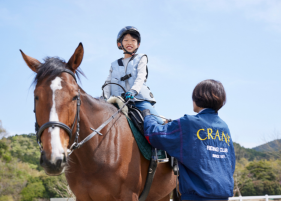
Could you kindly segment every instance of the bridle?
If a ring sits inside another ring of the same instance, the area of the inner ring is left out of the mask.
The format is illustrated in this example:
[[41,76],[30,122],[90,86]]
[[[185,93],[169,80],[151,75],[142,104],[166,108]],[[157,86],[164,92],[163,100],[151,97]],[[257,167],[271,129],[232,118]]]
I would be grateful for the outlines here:
[[[35,114],[35,128],[37,140],[39,147],[41,153],[43,150],[43,148],[41,144],[41,136],[43,132],[46,128],[53,127],[51,128],[57,127],[61,128],[65,130],[69,137],[69,143],[71,139],[75,125],[75,121],[76,123],[76,134],[75,141],[78,141],[78,139],[80,128],[79,124],[80,118],[79,114],[80,112],[81,99],[80,98],[80,90],[78,90],[77,103],[77,109],[74,121],[71,128],[69,127],[65,124],[61,122],[57,121],[50,121],[40,126],[39,125],[37,121],[36,112],[36,99],[34,96],[34,111],[33,111]],[[61,72],[65,72],[69,74],[75,79],[75,80],[77,84],[77,80],[74,73],[71,70],[65,69]]]
[[[35,128],[37,140],[37,142],[39,146],[40,152],[43,152],[43,148],[41,144],[41,136],[43,132],[46,128],[53,127],[51,128],[57,127],[61,128],[65,130],[69,136],[69,142],[70,142],[74,128],[75,123],[76,121],[76,134],[74,142],[70,147],[68,150],[68,157],[75,149],[79,148],[97,134],[101,135],[103,134],[99,132],[116,117],[128,103],[131,100],[129,100],[116,112],[96,129],[90,128],[93,132],[79,142],[78,143],[78,139],[80,128],[79,124],[80,118],[80,114],[79,116],[81,103],[80,94],[80,90],[78,90],[77,103],[77,109],[74,121],[71,128],[64,124],[64,123],[56,121],[50,121],[44,124],[40,127],[38,123],[37,123],[35,102],[36,100],[34,97],[34,103],[35,123]],[[77,84],[77,81],[75,75],[73,72],[67,69],[65,69],[61,72],[65,72],[70,74],[75,80]]]

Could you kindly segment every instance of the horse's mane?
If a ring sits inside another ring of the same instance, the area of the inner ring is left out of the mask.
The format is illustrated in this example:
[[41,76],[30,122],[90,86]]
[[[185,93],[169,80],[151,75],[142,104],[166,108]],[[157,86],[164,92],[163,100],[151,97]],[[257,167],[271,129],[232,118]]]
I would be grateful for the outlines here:
[[[45,58],[44,59],[44,63],[43,63],[38,67],[38,71],[34,79],[33,84],[35,84],[39,82],[46,77],[48,77],[48,80],[52,80],[53,79],[57,76],[61,74],[64,70],[65,69],[67,69],[72,70],[70,69],[69,69],[66,63],[63,59],[61,59],[58,57],[47,57]],[[79,81],[81,82],[80,78],[80,74],[86,77],[80,68],[78,68],[75,73]]]
[[108,109],[113,113],[117,111],[117,108],[112,104],[107,102],[102,96],[100,97],[92,97],[89,93],[88,95],[80,86],[79,88],[83,93],[87,94],[88,97],[90,99],[95,101],[103,107]]

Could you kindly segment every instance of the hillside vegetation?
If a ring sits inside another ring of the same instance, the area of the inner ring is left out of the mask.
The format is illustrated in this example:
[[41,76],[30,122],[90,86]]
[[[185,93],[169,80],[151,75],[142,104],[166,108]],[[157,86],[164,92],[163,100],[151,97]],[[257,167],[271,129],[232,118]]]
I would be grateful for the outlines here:
[[276,160],[276,157],[275,157],[270,154],[266,152],[261,152],[254,150],[256,149],[245,148],[241,146],[240,145],[240,144],[234,142],[233,144],[234,144],[236,160],[240,161],[239,160],[244,158],[250,161],[257,160],[267,160],[275,158]]
[[[55,177],[47,176],[39,165],[40,152],[36,141],[36,137],[33,133],[26,135],[19,135],[2,139],[0,142],[0,201],[30,201],[37,200],[38,198],[69,197],[73,196],[67,185],[66,179],[64,175],[57,176]],[[245,196],[250,195],[270,195],[281,194],[281,161],[277,156],[277,154],[273,155],[266,152],[259,152],[253,149],[248,149],[241,146],[237,143],[234,143],[237,161],[234,176],[235,182],[234,193],[236,196],[241,195]]]
[[2,121],[0,119],[0,139],[2,139],[2,138],[7,136],[8,135],[6,131],[3,127],[2,125]]
[[261,152],[276,152],[280,153],[281,149],[281,139],[278,139],[274,140],[270,142],[264,144],[253,148],[253,150],[255,150]]
[[67,187],[67,183],[64,175],[53,177],[47,176],[39,165],[40,152],[37,145],[36,141],[36,137],[33,133],[28,135],[20,135],[7,138],[3,138],[0,142],[0,201],[32,201],[36,198],[43,198],[66,197],[70,197],[70,192]]

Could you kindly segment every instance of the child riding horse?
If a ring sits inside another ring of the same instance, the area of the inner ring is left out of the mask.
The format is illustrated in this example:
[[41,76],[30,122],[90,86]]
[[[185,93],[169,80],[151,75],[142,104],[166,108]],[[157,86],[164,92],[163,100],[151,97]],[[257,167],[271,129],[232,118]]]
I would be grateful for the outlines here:
[[[148,109],[150,110],[151,114],[154,114],[156,119],[159,124],[164,124],[163,120],[160,118],[157,112],[153,106],[155,105],[156,101],[152,93],[146,83],[148,76],[147,64],[148,62],[147,55],[143,54],[136,54],[141,42],[141,37],[140,33],[137,28],[131,26],[127,26],[120,30],[117,36],[117,45],[120,50],[123,50],[124,58],[119,59],[111,63],[109,74],[104,84],[111,83],[115,83],[120,85],[126,89],[125,99],[127,100],[130,99],[134,101],[137,108],[141,111]],[[124,92],[118,85],[110,84],[112,85],[107,85],[104,89],[105,98],[109,98],[111,96],[120,96]],[[170,159],[163,157],[166,156],[165,151],[158,150],[158,155],[159,159],[158,162],[166,162]]]

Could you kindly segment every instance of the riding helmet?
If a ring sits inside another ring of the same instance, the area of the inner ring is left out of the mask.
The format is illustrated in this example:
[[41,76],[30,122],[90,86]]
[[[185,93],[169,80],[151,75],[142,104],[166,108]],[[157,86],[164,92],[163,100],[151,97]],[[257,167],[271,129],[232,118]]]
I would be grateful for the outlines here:
[[[127,26],[123,28],[119,31],[119,32],[117,36],[117,45],[120,50],[124,49],[122,47],[122,42],[123,41],[120,41],[123,37],[125,34],[132,33],[136,34],[139,38],[139,42],[138,40],[139,44],[141,41],[141,36],[137,28],[132,26]],[[120,46],[118,46],[118,42],[120,42],[121,44]]]

